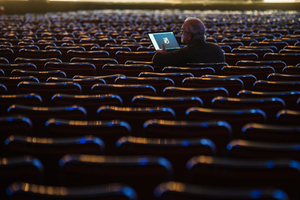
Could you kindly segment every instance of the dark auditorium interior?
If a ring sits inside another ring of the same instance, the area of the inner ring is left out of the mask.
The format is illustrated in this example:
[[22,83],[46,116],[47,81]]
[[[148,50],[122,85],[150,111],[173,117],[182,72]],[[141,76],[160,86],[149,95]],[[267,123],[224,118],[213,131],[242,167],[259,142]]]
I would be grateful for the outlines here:
[[[0,200],[7,200],[300,200],[300,0],[72,0],[0,0]],[[173,32],[181,48],[186,46],[181,41],[181,27],[187,17],[195,17],[204,22],[206,41],[220,46],[225,56],[225,62],[198,63],[158,66],[153,64],[152,59],[156,52],[147,33]]]

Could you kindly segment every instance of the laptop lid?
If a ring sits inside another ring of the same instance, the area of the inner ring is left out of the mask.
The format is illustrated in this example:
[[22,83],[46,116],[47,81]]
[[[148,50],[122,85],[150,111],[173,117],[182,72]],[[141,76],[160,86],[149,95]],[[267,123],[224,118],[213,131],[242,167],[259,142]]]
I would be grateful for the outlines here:
[[148,33],[148,35],[156,51],[157,50],[161,50],[162,48],[162,44],[164,44],[167,51],[179,49],[180,47],[175,36],[173,32],[169,31],[171,32],[162,32],[152,33]]

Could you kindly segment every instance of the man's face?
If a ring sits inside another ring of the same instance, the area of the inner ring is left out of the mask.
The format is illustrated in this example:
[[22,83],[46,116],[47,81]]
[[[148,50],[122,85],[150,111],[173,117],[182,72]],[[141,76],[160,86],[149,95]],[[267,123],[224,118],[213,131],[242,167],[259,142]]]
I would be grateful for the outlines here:
[[186,22],[182,25],[181,30],[181,42],[184,44],[188,44],[191,38],[191,34],[187,29],[187,24]]

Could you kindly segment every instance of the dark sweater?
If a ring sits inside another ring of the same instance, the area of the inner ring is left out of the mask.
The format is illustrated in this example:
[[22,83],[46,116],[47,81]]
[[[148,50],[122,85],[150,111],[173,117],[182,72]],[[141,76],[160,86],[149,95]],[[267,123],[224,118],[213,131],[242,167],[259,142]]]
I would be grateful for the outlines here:
[[201,40],[195,40],[190,44],[178,50],[172,51],[173,52],[161,53],[157,53],[153,56],[152,61],[154,65],[161,66],[179,66],[183,65],[187,63],[212,63],[225,62],[225,58],[224,54],[222,50],[217,44],[211,43]]

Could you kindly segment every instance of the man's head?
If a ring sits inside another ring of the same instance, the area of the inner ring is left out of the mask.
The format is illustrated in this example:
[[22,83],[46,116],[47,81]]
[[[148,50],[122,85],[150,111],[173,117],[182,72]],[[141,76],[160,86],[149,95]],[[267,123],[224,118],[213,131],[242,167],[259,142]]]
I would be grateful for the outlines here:
[[181,30],[181,42],[185,44],[188,44],[194,40],[199,39],[205,40],[205,27],[203,23],[200,19],[192,17],[190,17],[186,19],[182,26]]

